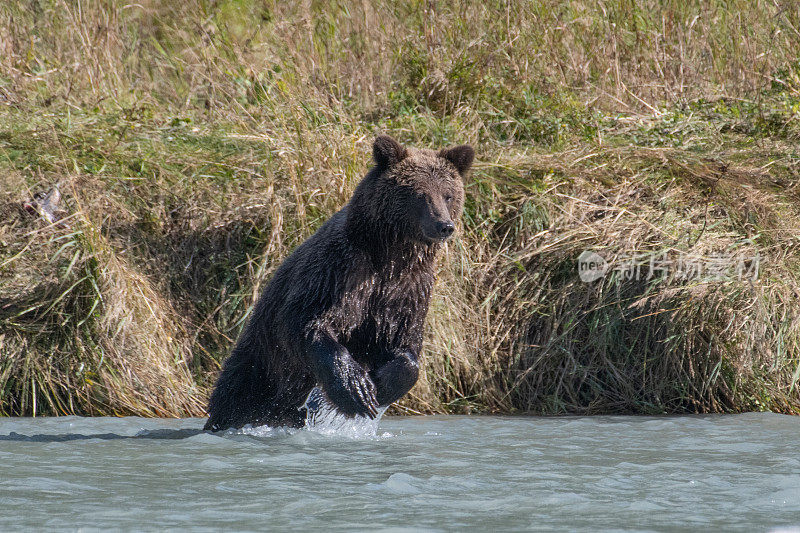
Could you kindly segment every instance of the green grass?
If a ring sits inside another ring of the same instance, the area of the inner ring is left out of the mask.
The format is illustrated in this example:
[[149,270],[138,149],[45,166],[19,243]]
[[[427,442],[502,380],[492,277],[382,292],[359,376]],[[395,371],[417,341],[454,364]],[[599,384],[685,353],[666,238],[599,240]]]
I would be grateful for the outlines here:
[[[200,413],[215,373],[244,324],[255,297],[284,257],[344,203],[370,164],[371,139],[383,131],[415,147],[473,143],[479,157],[469,180],[462,228],[442,259],[426,335],[423,379],[397,409],[403,412],[657,413],[759,410],[800,411],[799,207],[800,151],[800,9],[789,1],[629,2],[313,2],[293,6],[258,0],[143,2],[30,0],[0,5],[0,414],[131,414],[173,416]],[[631,256],[714,259],[717,255],[762,257],[760,279],[627,279],[614,274],[588,285],[577,278],[576,257],[587,248],[619,261]],[[63,224],[51,224],[25,210],[25,202],[57,185],[61,188]]]

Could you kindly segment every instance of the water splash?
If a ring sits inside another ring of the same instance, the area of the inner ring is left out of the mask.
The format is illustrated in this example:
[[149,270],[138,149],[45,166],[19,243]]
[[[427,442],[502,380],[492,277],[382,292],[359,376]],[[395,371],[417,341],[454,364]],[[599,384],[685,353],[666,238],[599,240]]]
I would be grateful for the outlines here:
[[284,436],[292,435],[301,430],[282,426],[280,427],[274,427],[267,425],[255,426],[248,424],[238,429],[227,429],[224,435],[244,435],[262,438]]
[[377,430],[380,419],[388,407],[379,407],[375,419],[359,416],[349,418],[342,414],[328,399],[320,387],[315,387],[310,393],[304,404],[307,412],[306,419],[306,429],[325,435],[343,436],[353,438],[373,438],[377,436]]
[[275,427],[267,425],[255,426],[248,424],[240,428],[231,428],[222,433],[229,436],[244,435],[261,438],[296,435],[301,433],[304,429],[321,435],[359,439],[387,438],[390,434],[386,433],[378,437],[377,431],[379,422],[387,407],[379,407],[376,417],[372,419],[360,416],[349,418],[340,412],[334,404],[329,400],[320,387],[315,387],[309,394],[302,408],[306,409],[305,427],[300,429],[281,426]]

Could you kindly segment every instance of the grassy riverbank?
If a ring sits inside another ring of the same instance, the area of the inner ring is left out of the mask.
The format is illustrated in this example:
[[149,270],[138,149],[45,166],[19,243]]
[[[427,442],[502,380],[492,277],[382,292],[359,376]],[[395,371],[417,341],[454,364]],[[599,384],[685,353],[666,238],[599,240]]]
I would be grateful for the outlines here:
[[[655,413],[760,410],[800,412],[800,9],[791,1],[597,2],[306,2],[297,7],[257,0],[189,0],[181,3],[102,1],[22,0],[0,5],[0,414],[77,414],[200,415],[215,372],[236,338],[257,293],[283,258],[344,203],[369,164],[371,138],[384,131],[411,145],[434,146],[471,142],[478,150],[460,233],[442,259],[439,282],[428,323],[424,377],[398,410],[409,412]],[[608,275],[589,284],[579,280],[575,263],[583,250],[595,250],[611,263]],[[61,191],[59,222],[50,223],[37,213],[34,195],[56,187]],[[622,267],[633,257],[640,264],[638,277]],[[701,265],[700,275],[686,275],[685,265]]]

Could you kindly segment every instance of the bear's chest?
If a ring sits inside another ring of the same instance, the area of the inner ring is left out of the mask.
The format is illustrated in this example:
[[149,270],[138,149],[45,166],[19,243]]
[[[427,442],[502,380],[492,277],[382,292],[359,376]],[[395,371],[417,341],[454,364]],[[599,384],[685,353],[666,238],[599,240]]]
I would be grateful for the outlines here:
[[421,324],[425,317],[434,281],[433,273],[424,268],[396,271],[376,272],[352,293],[353,297],[343,302],[344,306],[341,313],[340,334],[347,344],[361,352],[371,352],[380,347],[405,342],[404,336],[416,334],[415,326]]
[[428,302],[433,283],[433,276],[425,272],[414,271],[391,277],[379,277],[374,284],[367,311],[374,320],[381,322],[395,318],[401,315],[416,314],[420,305]]

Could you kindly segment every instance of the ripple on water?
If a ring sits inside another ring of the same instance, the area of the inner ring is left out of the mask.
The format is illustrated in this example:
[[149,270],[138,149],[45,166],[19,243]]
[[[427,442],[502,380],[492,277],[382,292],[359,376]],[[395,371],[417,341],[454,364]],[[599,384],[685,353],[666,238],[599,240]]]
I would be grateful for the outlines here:
[[211,433],[202,433],[189,437],[186,440],[195,444],[201,445],[203,444],[218,445],[224,445],[219,436]]
[[399,472],[391,474],[387,480],[377,485],[379,487],[393,494],[403,495],[418,494],[422,492],[420,485],[422,485],[426,482],[420,479],[405,473]]
[[90,491],[103,491],[100,488],[81,483],[76,483],[49,477],[27,477],[23,480],[18,480],[2,483],[3,490],[27,492],[38,492],[56,494],[71,495],[77,492]]
[[201,461],[198,465],[200,468],[208,470],[215,470],[219,471],[230,470],[234,465],[231,463],[223,461],[213,458],[209,458]]

